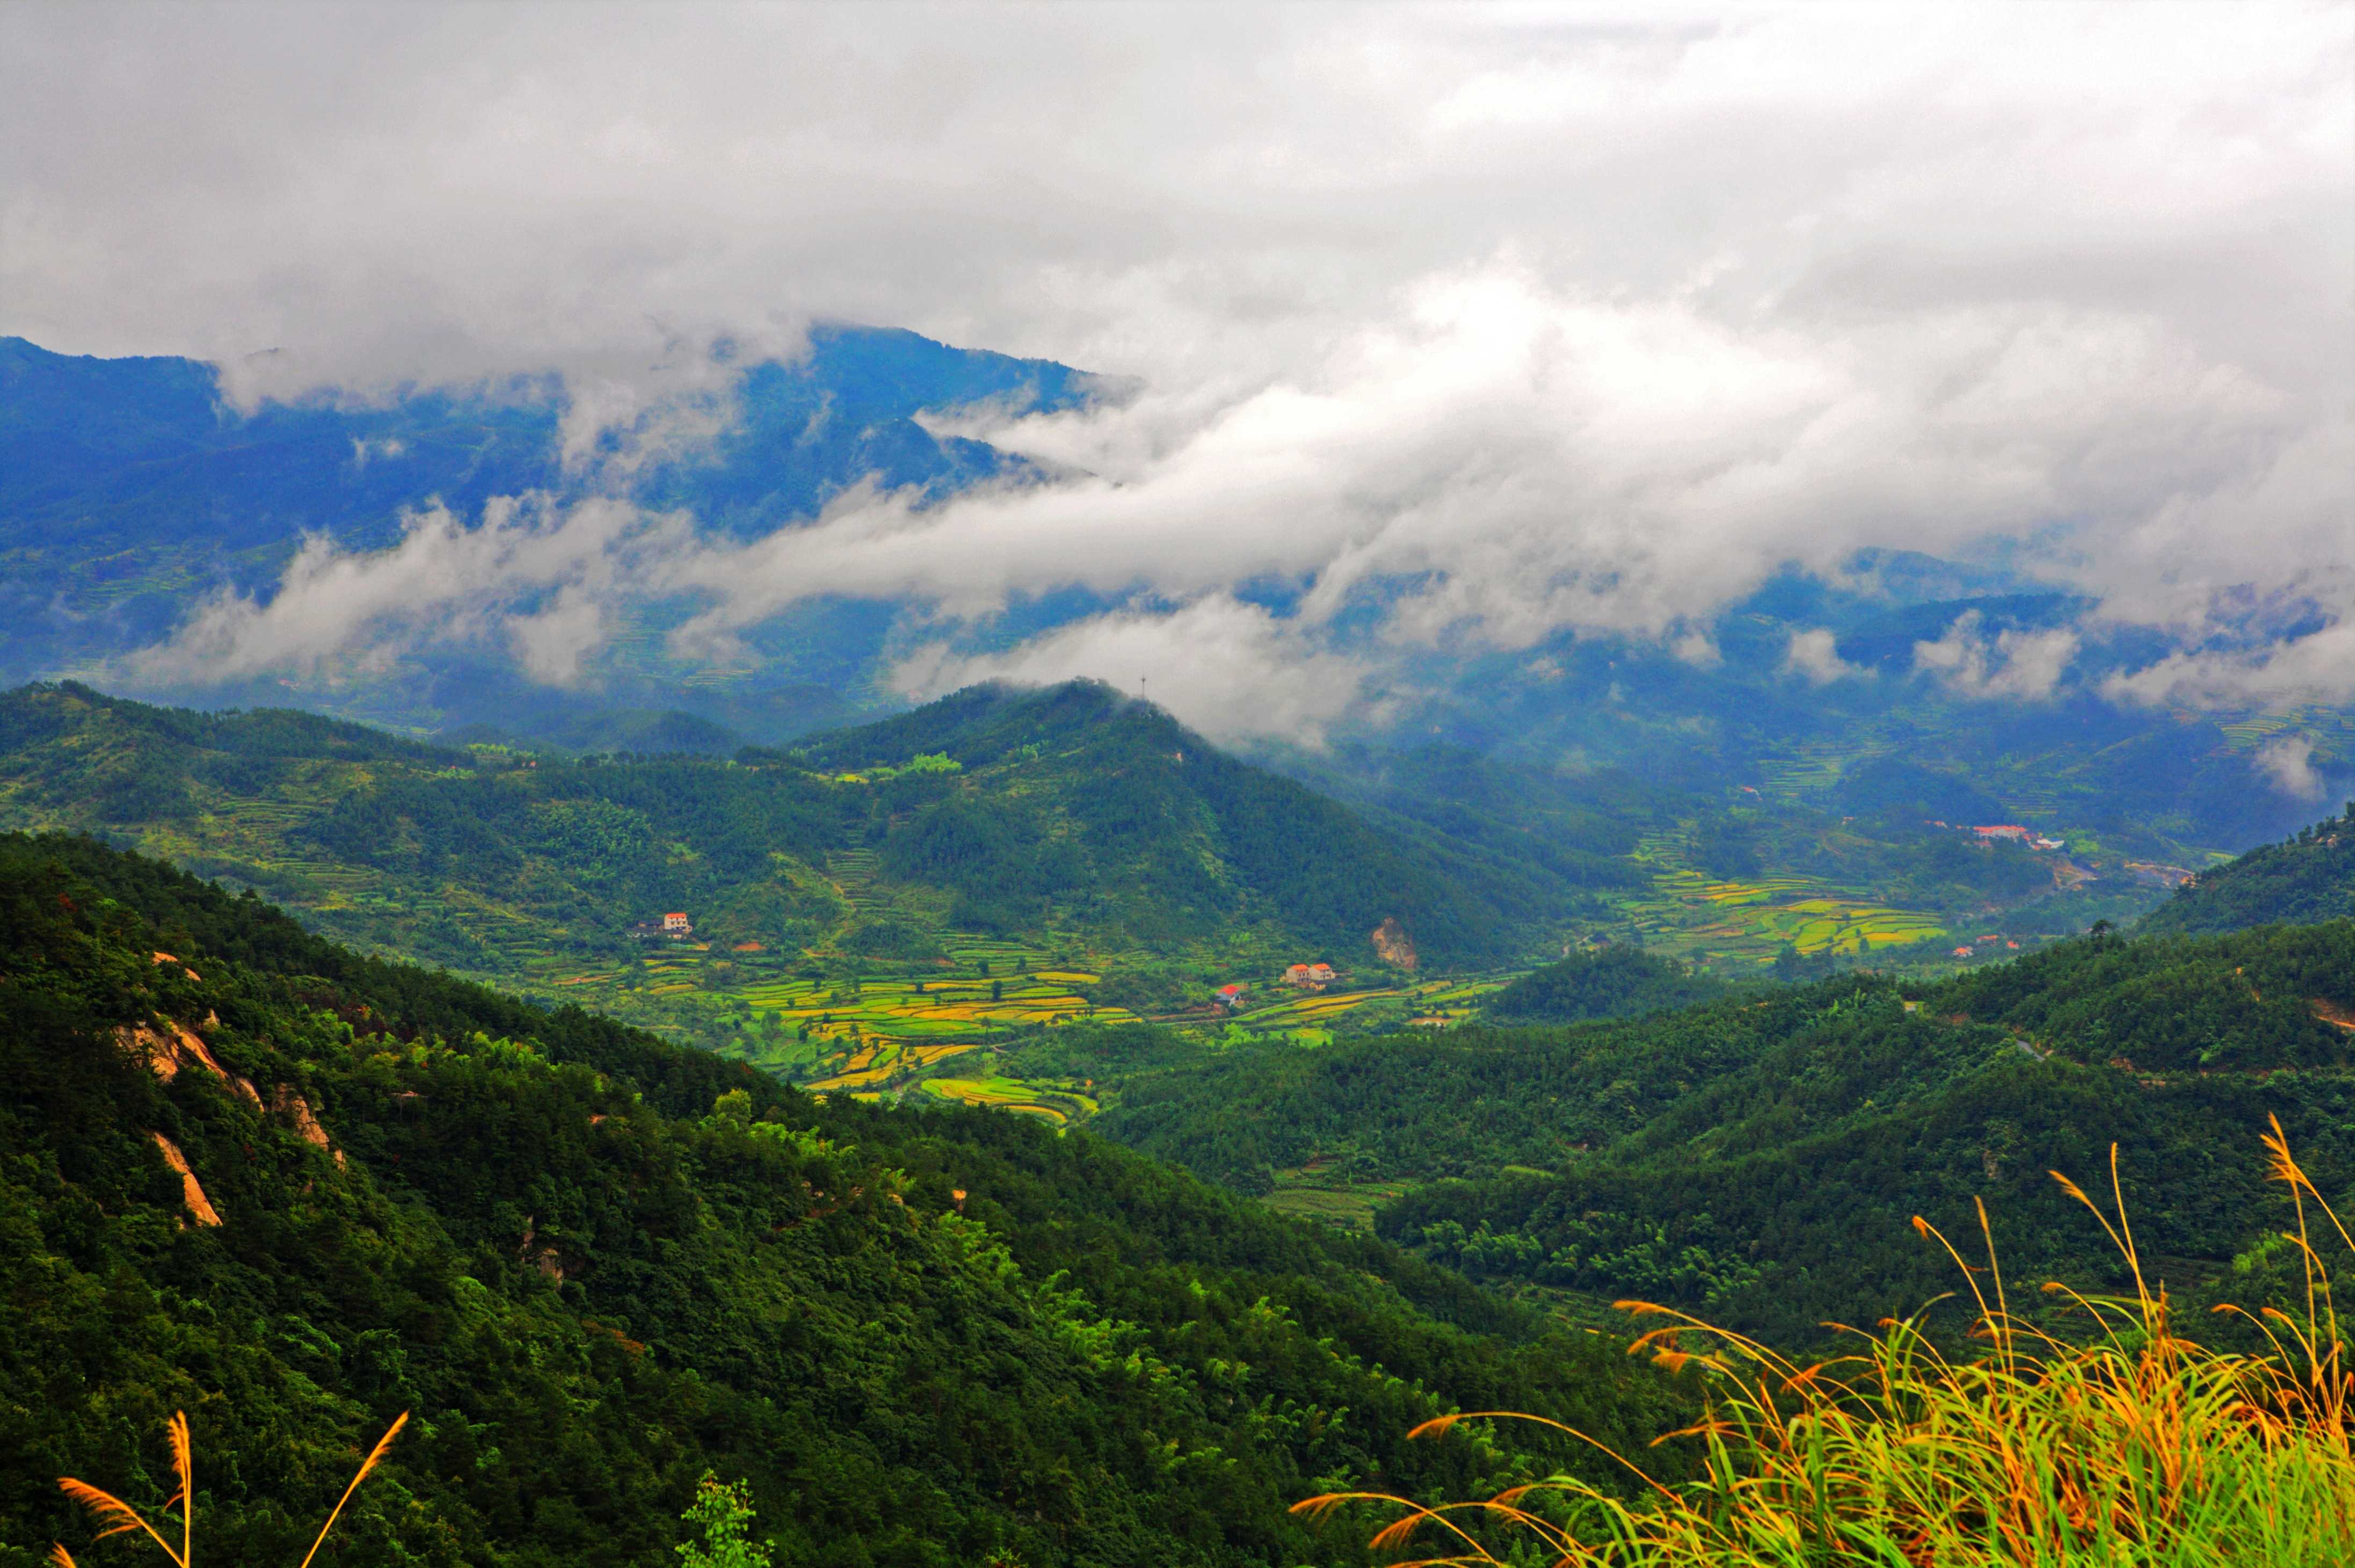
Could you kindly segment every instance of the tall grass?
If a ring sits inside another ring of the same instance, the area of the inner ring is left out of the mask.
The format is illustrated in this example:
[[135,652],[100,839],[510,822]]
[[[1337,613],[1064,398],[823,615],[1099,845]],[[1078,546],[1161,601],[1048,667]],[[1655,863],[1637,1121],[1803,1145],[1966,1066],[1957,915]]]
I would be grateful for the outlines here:
[[[107,1491],[72,1477],[59,1477],[59,1488],[91,1513],[96,1522],[105,1526],[96,1538],[101,1541],[119,1534],[144,1534],[160,1547],[176,1568],[191,1568],[195,1507],[194,1458],[190,1430],[184,1412],[176,1412],[166,1425],[178,1489],[165,1501],[161,1511],[179,1510],[179,1546],[176,1551],[164,1534],[133,1507]],[[406,1411],[398,1416],[365,1459],[332,1510],[300,1566],[308,1568],[358,1486],[381,1462],[410,1417]],[[65,1546],[54,1542],[48,1562],[55,1568],[78,1568],[75,1560]]]
[[[1364,1502],[1398,1510],[1371,1545],[1416,1564],[1551,1563],[1637,1568],[1793,1568],[1869,1563],[1885,1568],[2211,1567],[2221,1563],[2341,1568],[2355,1562],[2355,1468],[2348,1422],[2355,1381],[2318,1238],[2355,1250],[2355,1241],[2297,1163],[2276,1121],[2264,1141],[2270,1178],[2286,1185],[2296,1207],[2293,1243],[2304,1264],[2305,1313],[2220,1307],[2254,1324],[2267,1349],[2253,1356],[2201,1346],[2179,1332],[2165,1293],[2147,1285],[2111,1156],[2112,1213],[2056,1171],[2054,1178],[2100,1220],[2133,1276],[2132,1297],[2087,1296],[2055,1284],[2042,1288],[2083,1313],[2085,1333],[2067,1342],[2012,1313],[1984,1206],[1978,1211],[1987,1263],[1976,1268],[1922,1218],[1913,1226],[1955,1258],[1977,1309],[1970,1336],[1987,1348],[1968,1360],[1949,1360],[1924,1333],[1923,1317],[1884,1321],[1856,1354],[1803,1367],[1754,1341],[1648,1302],[1620,1303],[1636,1314],[1669,1319],[1632,1346],[1673,1368],[1698,1363],[1714,1385],[1702,1423],[1663,1438],[1698,1437],[1705,1458],[1701,1478],[1670,1488],[1597,1442],[1641,1481],[1634,1503],[1565,1476],[1478,1500],[1430,1506],[1374,1493],[1333,1493],[1296,1505],[1308,1513]],[[1462,1420],[1527,1416],[1491,1412],[1443,1416],[1414,1430],[1434,1437]]]

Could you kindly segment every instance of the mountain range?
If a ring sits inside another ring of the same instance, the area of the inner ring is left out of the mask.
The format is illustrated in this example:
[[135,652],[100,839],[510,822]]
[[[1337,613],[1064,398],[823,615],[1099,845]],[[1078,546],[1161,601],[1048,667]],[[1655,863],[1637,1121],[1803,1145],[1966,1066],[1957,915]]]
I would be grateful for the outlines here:
[[[212,667],[197,652],[156,653],[212,605],[267,605],[307,540],[360,563],[397,549],[426,514],[464,539],[515,507],[612,501],[689,523],[698,539],[739,543],[799,528],[854,491],[900,492],[918,510],[974,487],[1056,484],[1060,472],[960,433],[974,412],[1080,414],[1134,389],[1062,365],[950,347],[900,331],[821,323],[796,358],[755,358],[723,343],[661,398],[604,410],[599,387],[549,375],[450,388],[323,389],[290,400],[240,401],[237,377],[184,358],[71,358],[15,338],[0,342],[0,608],[15,632],[0,653],[0,680],[60,677],[204,707],[301,706],[454,741],[506,739],[572,750],[728,751],[773,745],[907,707],[891,673],[914,640],[941,635],[938,608],[891,592],[800,598],[701,655],[671,639],[698,604],[693,590],[601,607],[611,623],[581,666],[553,676],[458,617],[352,656]],[[1867,549],[1828,572],[1785,569],[1676,643],[1567,630],[1510,650],[1452,645],[1399,666],[1369,628],[1391,584],[1362,584],[1328,638],[1378,671],[1375,689],[1295,734],[1208,709],[1183,717],[1328,794],[1444,827],[1471,816],[1604,808],[1627,787],[1678,792],[1716,813],[1797,814],[1813,832],[1849,818],[2015,824],[2096,836],[2127,859],[2184,873],[2292,829],[2355,770],[2355,719],[2311,704],[2177,711],[2119,696],[2109,683],[2189,645],[2105,618],[2099,604],[2007,565]],[[1078,588],[1010,601],[954,635],[963,649],[1007,648],[1130,603],[1132,596]],[[2232,612],[2198,646],[2212,650],[2275,634],[2293,609]],[[1270,580],[1241,589],[1279,620],[1297,613],[1312,583]],[[563,609],[552,586],[522,609]]]

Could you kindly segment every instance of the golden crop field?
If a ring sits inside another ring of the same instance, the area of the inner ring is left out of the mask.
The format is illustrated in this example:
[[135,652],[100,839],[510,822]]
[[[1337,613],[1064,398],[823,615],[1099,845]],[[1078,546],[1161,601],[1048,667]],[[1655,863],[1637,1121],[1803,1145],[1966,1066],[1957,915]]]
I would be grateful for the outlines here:
[[[957,949],[954,961],[967,972],[947,976],[901,976],[849,980],[773,979],[730,988],[725,999],[762,1019],[763,1025],[814,1043],[826,1073],[809,1086],[829,1089],[894,1082],[931,1066],[931,1052],[954,1053],[1018,1028],[1080,1022],[1119,1024],[1139,1021],[1128,1008],[1094,1004],[1071,987],[1096,982],[1099,976],[1083,970],[1038,966],[1038,955],[1013,944],[976,941]],[[890,1045],[905,1049],[884,1058],[872,1053]]]
[[1624,901],[1622,906],[1653,946],[1696,958],[1769,963],[1787,942],[1804,955],[1828,953],[1850,955],[1939,939],[1948,934],[1935,918],[1923,912],[1900,909],[1812,878],[1788,875],[1734,880],[1710,878],[1685,862],[1681,845],[1673,834],[1647,837],[1637,854],[1655,867],[1651,894]]
[[939,1078],[928,1080],[922,1086],[927,1093],[969,1104],[989,1106],[1040,1116],[1060,1125],[1068,1125],[1074,1112],[1092,1115],[1100,1107],[1092,1096],[1061,1085],[1034,1083],[1021,1080],[992,1076],[987,1078]]

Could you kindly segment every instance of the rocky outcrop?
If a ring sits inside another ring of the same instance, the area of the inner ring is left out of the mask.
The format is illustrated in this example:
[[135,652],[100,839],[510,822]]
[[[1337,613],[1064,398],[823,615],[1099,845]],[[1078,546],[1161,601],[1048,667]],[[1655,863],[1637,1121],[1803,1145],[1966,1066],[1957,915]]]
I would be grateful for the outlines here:
[[1377,954],[1382,961],[1402,970],[1412,972],[1419,962],[1416,951],[1408,934],[1396,917],[1388,917],[1369,933],[1369,939]]
[[325,1130],[304,1098],[283,1084],[276,1085],[269,1107],[272,1112],[291,1118],[299,1136],[314,1146],[331,1154],[339,1166],[346,1164],[346,1157],[341,1150],[335,1148]]
[[346,1155],[336,1147],[307,1100],[286,1084],[277,1085],[266,1104],[250,1080],[225,1070],[196,1030],[168,1019],[161,1028],[145,1025],[123,1026],[115,1035],[123,1048],[144,1060],[157,1077],[169,1083],[184,1070],[193,1069],[219,1078],[232,1092],[253,1106],[290,1118],[298,1136],[314,1147],[329,1153],[339,1166],[346,1164]]
[[527,1215],[523,1237],[517,1250],[518,1261],[538,1270],[560,1285],[566,1276],[559,1251],[554,1245],[540,1243],[533,1217]]
[[125,1026],[116,1031],[117,1041],[127,1051],[143,1058],[156,1076],[169,1083],[185,1068],[195,1068],[221,1079],[232,1091],[259,1108],[262,1102],[251,1082],[223,1068],[200,1036],[185,1025],[167,1019],[160,1029],[145,1025]]
[[196,1223],[201,1226],[218,1226],[224,1221],[210,1202],[180,1148],[171,1140],[159,1132],[152,1135],[168,1166],[181,1177],[184,1204]]

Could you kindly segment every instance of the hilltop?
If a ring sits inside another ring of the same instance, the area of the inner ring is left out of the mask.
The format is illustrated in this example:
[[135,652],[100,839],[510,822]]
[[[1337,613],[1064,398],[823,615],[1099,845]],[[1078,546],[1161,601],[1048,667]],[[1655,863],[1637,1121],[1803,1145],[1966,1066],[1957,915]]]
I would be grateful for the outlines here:
[[706,1468],[745,1480],[784,1561],[813,1563],[1245,1564],[1357,1558],[1352,1520],[1326,1535],[1284,1508],[1336,1485],[1449,1492],[1566,1467],[1612,1484],[1591,1453],[1516,1434],[1477,1443],[1407,1444],[1402,1434],[1433,1413],[1511,1401],[1633,1446],[1694,1413],[1690,1391],[1589,1336],[1569,1336],[1393,1248],[1290,1223],[1113,1146],[1016,1116],[812,1101],[759,1073],[573,1008],[549,1012],[442,975],[353,955],[261,903],[83,839],[0,837],[0,1566],[31,1568],[37,1543],[89,1540],[52,1477],[141,1474],[140,1440],[174,1407],[188,1409],[205,1455],[206,1536],[226,1561],[277,1561],[298,1518],[348,1474],[346,1448],[406,1408],[415,1420],[341,1531],[346,1562],[583,1568],[673,1563],[677,1516]]

